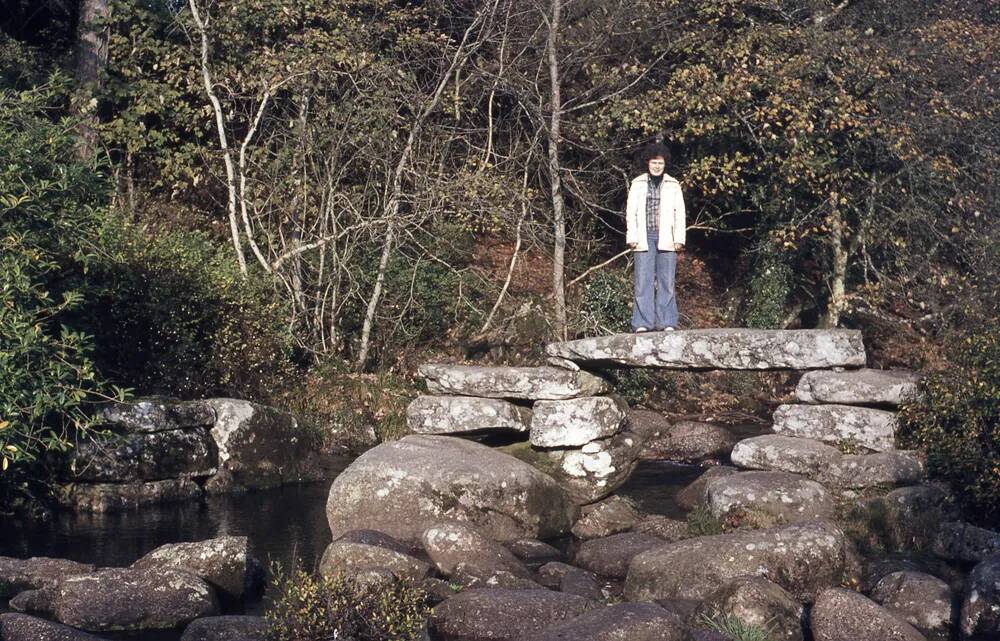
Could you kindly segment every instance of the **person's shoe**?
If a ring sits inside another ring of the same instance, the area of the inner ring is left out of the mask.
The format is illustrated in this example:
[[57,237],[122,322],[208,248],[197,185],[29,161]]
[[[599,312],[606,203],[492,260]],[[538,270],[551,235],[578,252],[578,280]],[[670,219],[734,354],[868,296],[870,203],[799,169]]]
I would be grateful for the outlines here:
[[637,333],[644,333],[649,331],[649,328],[643,327],[638,327],[634,330],[636,334]]
[[676,328],[671,326],[666,326],[668,327],[664,327],[662,331],[675,331]]

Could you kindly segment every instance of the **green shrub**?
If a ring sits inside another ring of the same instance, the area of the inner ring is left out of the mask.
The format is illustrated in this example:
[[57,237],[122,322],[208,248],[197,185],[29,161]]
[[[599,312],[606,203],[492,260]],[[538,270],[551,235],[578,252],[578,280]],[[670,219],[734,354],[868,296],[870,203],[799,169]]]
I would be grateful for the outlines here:
[[596,272],[591,276],[583,290],[580,313],[580,322],[588,335],[603,335],[629,331],[632,311],[633,284],[625,271],[604,270]]
[[986,523],[995,523],[1000,516],[1000,319],[993,319],[984,323],[979,331],[964,338],[953,348],[948,371],[927,377],[921,384],[918,396],[903,407],[900,413],[900,436],[906,446],[919,448],[926,453],[930,476],[947,482],[969,518]]
[[634,368],[621,368],[614,371],[615,391],[619,394],[632,406],[639,405],[645,402],[649,397],[654,388],[655,383],[654,376],[649,370]]
[[688,513],[686,519],[688,532],[691,537],[718,535],[723,532],[723,523],[713,515],[707,507],[703,506],[698,506]]
[[226,250],[204,235],[194,232],[141,229],[121,221],[107,227],[103,242],[105,256],[92,277],[93,294],[85,315],[93,325],[100,370],[144,393],[173,395],[185,398],[216,395],[231,395],[268,402],[293,372],[288,314],[274,293],[271,278],[253,272],[244,280]]
[[[0,239],[0,396],[0,468],[6,479],[12,464],[33,463],[45,451],[62,451],[70,448],[74,439],[93,425],[86,407],[103,399],[110,389],[98,378],[91,358],[89,337],[60,324],[59,319],[81,301],[77,291],[63,290],[60,301],[54,300],[43,284],[46,272],[55,269],[55,263],[45,261],[40,251],[26,246],[25,237],[7,236]],[[118,389],[115,396],[123,398],[125,393]]]
[[350,639],[354,641],[417,641],[423,637],[429,612],[424,591],[396,582],[362,584],[342,576],[314,577],[300,569],[287,574],[276,572],[274,585],[276,596],[272,606],[265,615],[270,627],[271,637],[275,641],[320,641],[328,639]]
[[0,90],[0,237],[0,469],[0,491],[8,492],[14,483],[24,478],[24,468],[49,450],[64,450],[91,425],[87,407],[106,398],[112,392],[124,396],[102,382],[93,365],[90,337],[69,324],[70,314],[83,300],[83,279],[93,260],[93,247],[105,215],[106,179],[94,164],[79,161],[75,156],[73,123],[58,119],[55,107],[66,88],[65,80],[55,75],[44,85],[20,91]]

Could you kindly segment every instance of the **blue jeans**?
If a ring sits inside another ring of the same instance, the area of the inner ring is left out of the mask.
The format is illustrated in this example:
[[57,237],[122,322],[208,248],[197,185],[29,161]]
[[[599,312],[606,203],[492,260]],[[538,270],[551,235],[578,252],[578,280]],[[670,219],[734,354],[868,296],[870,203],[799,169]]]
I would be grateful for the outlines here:
[[649,251],[633,253],[635,268],[634,304],[631,324],[633,331],[641,327],[653,330],[661,330],[667,327],[677,327],[679,313],[675,293],[676,252],[670,251],[658,251],[657,246],[657,234],[648,235]]

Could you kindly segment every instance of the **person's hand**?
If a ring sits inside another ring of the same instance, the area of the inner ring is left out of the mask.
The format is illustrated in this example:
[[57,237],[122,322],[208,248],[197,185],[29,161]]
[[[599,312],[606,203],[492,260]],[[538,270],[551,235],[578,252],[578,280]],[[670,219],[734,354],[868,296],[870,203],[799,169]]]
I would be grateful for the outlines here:
[[675,244],[674,247],[675,252],[680,253],[684,252],[685,248],[684,244]]

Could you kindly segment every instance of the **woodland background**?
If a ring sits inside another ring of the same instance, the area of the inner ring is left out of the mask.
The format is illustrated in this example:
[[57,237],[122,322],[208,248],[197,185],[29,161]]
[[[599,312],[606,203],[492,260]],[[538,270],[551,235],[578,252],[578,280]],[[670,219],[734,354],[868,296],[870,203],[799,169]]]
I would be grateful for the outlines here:
[[[399,434],[416,364],[437,358],[530,363],[544,341],[626,329],[632,277],[623,241],[623,201],[640,146],[661,137],[673,153],[667,171],[682,181],[688,207],[689,245],[677,276],[683,327],[860,327],[875,367],[908,366],[931,372],[923,406],[911,411],[908,430],[940,474],[962,486],[974,505],[1000,505],[1000,330],[1000,219],[996,212],[1000,150],[1000,4],[994,0],[635,0],[436,0],[424,2],[377,0],[7,0],[0,24],[0,435],[5,487],[28,493],[44,475],[45,452],[68,448],[90,428],[95,404],[132,394],[231,395],[281,405],[313,420],[325,432],[361,442]],[[749,416],[760,411],[744,399],[774,398],[782,375],[622,375],[619,385],[637,402],[682,411]]]

